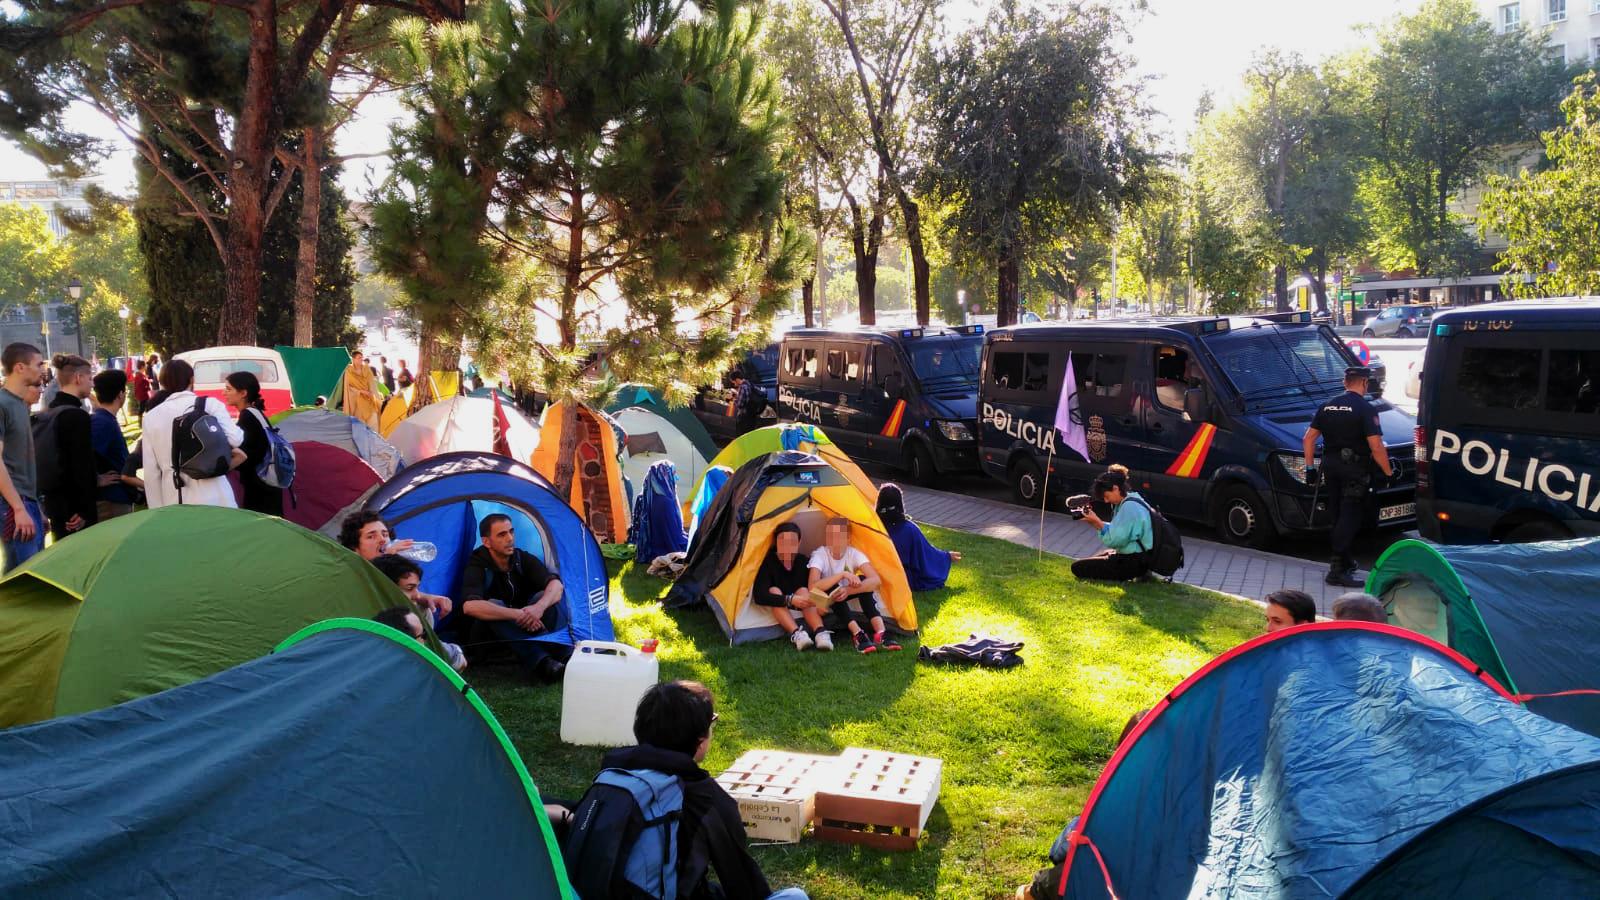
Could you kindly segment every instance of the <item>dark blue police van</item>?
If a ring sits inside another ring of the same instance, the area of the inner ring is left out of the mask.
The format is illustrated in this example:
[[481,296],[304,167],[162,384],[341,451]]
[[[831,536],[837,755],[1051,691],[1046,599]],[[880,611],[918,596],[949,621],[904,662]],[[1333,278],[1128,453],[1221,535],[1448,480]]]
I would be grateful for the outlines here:
[[1452,310],[1435,315],[1424,359],[1416,443],[1419,449],[1417,488],[1420,533],[1442,543],[1520,542],[1600,535],[1600,300],[1515,300]]
[[778,344],[770,344],[749,354],[725,374],[719,385],[703,388],[695,395],[691,410],[713,436],[723,444],[738,436],[739,430],[734,402],[736,390],[732,384],[735,373],[742,375],[761,391],[767,402],[761,414],[761,425],[775,424],[777,415],[777,378]]
[[[1358,362],[1332,330],[1303,312],[1246,318],[1157,318],[1014,327],[991,331],[985,344],[979,403],[981,467],[992,476],[1011,483],[1016,501],[1037,507],[1047,487],[1051,494],[1079,493],[1112,462],[1128,466],[1138,489],[1168,516],[1212,524],[1226,542],[1265,547],[1278,535],[1326,531],[1333,522],[1325,489],[1306,484],[1302,438],[1319,404],[1342,392],[1344,370]],[[1398,464],[1397,478],[1377,481],[1370,525],[1401,526],[1414,521],[1413,418],[1374,396],[1385,443]],[[1053,425],[1070,353],[1089,453],[1087,461],[1058,440]]]
[[787,420],[821,425],[832,440],[854,457],[901,467],[915,483],[928,484],[938,473],[977,472],[976,408],[979,362],[984,330],[980,324],[954,328],[854,329],[850,330],[800,329],[786,333],[781,344],[778,378],[779,416]]

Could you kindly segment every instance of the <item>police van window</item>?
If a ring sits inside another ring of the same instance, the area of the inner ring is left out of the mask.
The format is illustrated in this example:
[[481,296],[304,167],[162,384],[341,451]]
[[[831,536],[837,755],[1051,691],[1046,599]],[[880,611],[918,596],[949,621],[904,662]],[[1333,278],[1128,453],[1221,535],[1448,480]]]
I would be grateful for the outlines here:
[[844,352],[840,349],[829,349],[827,352],[827,371],[830,379],[842,379],[844,372]]
[[900,373],[900,366],[895,350],[891,345],[879,343],[874,345],[873,356],[874,377],[881,386],[887,376]]
[[1158,404],[1170,410],[1181,412],[1184,406],[1184,395],[1188,389],[1200,386],[1201,380],[1198,367],[1186,349],[1170,346],[1160,346],[1155,349],[1155,397]]
[[1031,352],[1002,351],[993,353],[991,361],[991,382],[1000,389],[1016,392],[1043,392],[1047,386],[1049,369],[1049,353]]
[[1504,409],[1529,410],[1538,409],[1542,350],[1538,348],[1516,348],[1482,346],[1463,348],[1456,382],[1459,395],[1469,406],[1485,409]]
[[858,347],[845,350],[845,381],[859,382],[863,377],[862,364],[862,352]]
[[798,358],[792,357],[794,364],[793,374],[800,378],[815,381],[818,376],[818,361],[816,348],[807,346],[791,351],[798,354]]
[[1550,412],[1589,415],[1600,415],[1600,350],[1552,349],[1550,355],[1545,409]]
[[854,383],[860,383],[862,376],[862,353],[860,347],[830,347],[827,352],[827,372],[830,380]]
[[802,348],[796,347],[791,347],[786,350],[785,355],[785,372],[791,375],[801,375],[804,371],[804,358]]
[[1087,407],[1102,411],[1115,412],[1125,411],[1131,407],[1131,395],[1127,383],[1127,356],[1122,354],[1089,354],[1074,353],[1072,359],[1079,386],[1079,399]]

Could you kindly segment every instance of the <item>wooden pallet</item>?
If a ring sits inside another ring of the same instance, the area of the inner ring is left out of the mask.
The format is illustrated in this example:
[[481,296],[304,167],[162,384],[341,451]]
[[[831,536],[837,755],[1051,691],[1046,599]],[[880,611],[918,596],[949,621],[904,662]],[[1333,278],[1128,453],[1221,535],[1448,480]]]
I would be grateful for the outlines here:
[[743,754],[715,780],[737,801],[747,836],[752,840],[779,843],[791,843],[800,840],[813,817],[815,793],[820,785],[832,779],[837,758],[766,750],[751,750]]
[[858,748],[846,748],[834,766],[830,780],[816,791],[814,814],[817,839],[864,845],[887,850],[909,850],[914,849],[938,796],[943,766],[941,760]]

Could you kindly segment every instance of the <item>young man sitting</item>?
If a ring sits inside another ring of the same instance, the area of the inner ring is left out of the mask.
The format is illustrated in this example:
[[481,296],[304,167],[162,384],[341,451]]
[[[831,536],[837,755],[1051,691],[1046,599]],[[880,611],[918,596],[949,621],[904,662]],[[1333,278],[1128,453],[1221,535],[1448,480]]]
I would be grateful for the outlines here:
[[[420,592],[419,587],[423,573],[421,567],[410,559],[394,554],[385,554],[372,560],[372,565],[393,582],[414,605],[418,611],[429,610],[432,626],[436,632],[444,615],[448,614],[451,608],[451,601],[447,598]],[[457,644],[441,641],[446,660],[458,673],[467,667],[467,660],[461,648]]]
[[[509,516],[497,513],[485,517],[479,524],[481,546],[469,557],[461,583],[462,613],[471,620],[481,623],[496,639],[508,642],[531,677],[550,683],[562,680],[571,647],[533,639],[561,628],[562,581],[536,556],[515,546],[515,529]],[[464,644],[472,644],[471,636],[461,635]]]
[[[809,558],[809,594],[813,597],[827,597],[836,621],[846,627],[859,653],[872,653],[879,649],[900,650],[900,645],[887,637],[883,620],[877,609],[875,591],[883,583],[866,555],[849,544],[852,523],[847,519],[835,516],[826,523],[823,544]],[[851,608],[851,602],[859,603],[860,611]],[[870,627],[870,634],[863,623]]]
[[[824,628],[820,607],[811,598],[809,587],[810,571],[800,552],[802,536],[800,527],[793,522],[786,522],[775,528],[773,549],[764,560],[756,576],[752,596],[755,603],[769,609],[779,626],[787,633],[797,649],[802,651],[813,646],[820,650],[831,651],[833,647],[831,633]],[[802,619],[804,627],[795,621],[797,617]]]
[[[713,696],[702,683],[677,681],[651,686],[635,708],[634,733],[639,745],[609,751],[602,760],[602,769],[649,770],[677,777],[682,789],[682,809],[677,821],[676,897],[698,900],[806,900],[806,894],[796,887],[773,893],[757,862],[751,857],[738,805],[699,764],[708,751],[716,718]],[[577,866],[574,886],[586,897],[638,896],[610,880],[616,873],[595,871],[586,865],[593,853],[604,857],[607,835],[585,834],[581,828],[583,806],[576,817],[554,808],[557,835],[566,835],[566,853],[570,871]]]

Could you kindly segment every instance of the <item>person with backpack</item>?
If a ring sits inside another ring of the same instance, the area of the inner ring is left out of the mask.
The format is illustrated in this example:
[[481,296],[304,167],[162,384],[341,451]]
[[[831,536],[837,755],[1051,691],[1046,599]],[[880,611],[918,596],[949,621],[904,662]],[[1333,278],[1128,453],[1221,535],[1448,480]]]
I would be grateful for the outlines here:
[[52,360],[58,386],[57,394],[33,420],[33,429],[38,487],[54,540],[59,541],[98,522],[97,502],[98,476],[94,459],[90,415],[83,405],[92,387],[92,364],[77,355],[56,354]]
[[238,411],[237,424],[244,437],[240,446],[246,457],[238,470],[242,489],[242,508],[272,516],[283,517],[283,488],[265,482],[260,471],[274,449],[270,435],[275,432],[266,416],[258,378],[252,373],[240,371],[229,374],[224,378],[223,399],[229,408]]
[[676,681],[652,686],[638,702],[633,729],[638,745],[608,751],[602,762],[603,768],[575,810],[551,809],[558,836],[565,834],[563,855],[575,893],[584,898],[652,898],[668,900],[806,900],[806,893],[795,887],[773,893],[758,864],[750,854],[738,805],[699,764],[708,752],[717,716],[711,691],[698,682]]
[[181,504],[238,507],[233,491],[225,476],[228,471],[241,465],[247,457],[241,447],[244,436],[223,402],[213,397],[199,398],[193,391],[194,372],[189,362],[175,358],[161,368],[160,383],[167,396],[146,413],[142,442],[142,465],[148,507],[152,509]]
[[1117,581],[1132,581],[1143,577],[1150,569],[1146,556],[1154,544],[1151,511],[1138,492],[1129,492],[1128,469],[1120,465],[1113,465],[1093,482],[1089,494],[1093,499],[1110,505],[1112,513],[1110,522],[1105,521],[1091,508],[1084,508],[1083,520],[1096,530],[1105,549],[1094,556],[1077,560],[1072,565],[1072,572],[1078,579]]

